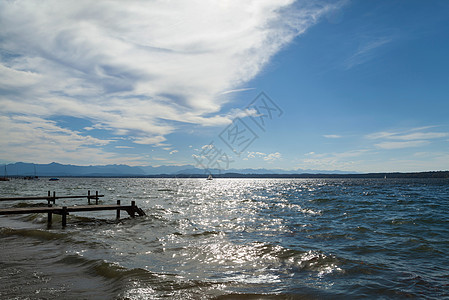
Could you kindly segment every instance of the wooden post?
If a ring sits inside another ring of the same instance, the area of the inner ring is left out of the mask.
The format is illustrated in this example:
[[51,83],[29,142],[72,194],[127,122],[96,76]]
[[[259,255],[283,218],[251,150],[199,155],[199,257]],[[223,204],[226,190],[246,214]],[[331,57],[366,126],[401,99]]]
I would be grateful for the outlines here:
[[50,191],[48,191],[48,196],[47,200],[48,202],[48,206],[51,207],[51,203],[50,194],[51,196]]
[[55,204],[56,196],[56,194],[54,190],[53,193],[53,200],[52,198],[53,204]]
[[90,202],[90,190],[88,190],[88,204],[92,204]]
[[52,223],[52,212],[48,212],[48,218],[47,219],[48,227],[50,227]]
[[67,208],[65,205],[62,209],[62,226],[63,228],[66,227],[67,220],[67,216],[68,212],[67,213]]
[[136,207],[135,201],[132,201],[131,204],[132,207],[131,212],[131,217],[134,218],[135,216],[136,209],[135,205]]
[[98,201],[99,199],[98,195],[98,191],[96,191],[96,195],[95,199],[96,201],[96,205],[98,205]]
[[[116,219],[119,220],[120,218],[120,209],[117,209],[116,214]],[[121,205],[121,201],[119,200],[117,200],[117,205],[120,206]]]

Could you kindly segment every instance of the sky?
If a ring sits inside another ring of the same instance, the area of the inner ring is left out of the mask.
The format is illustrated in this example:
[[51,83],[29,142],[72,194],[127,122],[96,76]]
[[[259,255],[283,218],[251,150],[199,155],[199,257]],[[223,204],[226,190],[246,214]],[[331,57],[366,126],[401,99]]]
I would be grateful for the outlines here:
[[133,166],[192,165],[205,169],[256,168],[293,170],[299,169],[374,172],[449,170],[449,1],[398,0],[296,1],[291,0],[207,1],[182,0],[164,1],[28,1],[0,0],[0,163],[22,162],[88,165],[124,164]]

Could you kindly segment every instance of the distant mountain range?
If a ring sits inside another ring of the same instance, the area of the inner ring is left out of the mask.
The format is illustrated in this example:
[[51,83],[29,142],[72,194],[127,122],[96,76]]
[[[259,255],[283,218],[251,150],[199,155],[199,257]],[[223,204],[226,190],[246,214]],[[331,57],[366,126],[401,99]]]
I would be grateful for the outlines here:
[[[97,166],[94,165],[88,166],[66,165],[53,162],[49,164],[38,164],[18,162],[17,163],[7,164],[6,169],[7,176],[113,176],[117,177],[122,176],[134,176],[175,175],[206,175],[206,170],[197,168],[192,165],[170,166],[160,166],[156,167],[150,166],[107,165]],[[309,170],[299,169],[288,171],[280,169],[233,169],[223,170],[213,169],[209,171],[213,174],[221,174],[228,173],[249,175],[254,174],[264,175],[265,174],[278,174],[282,175],[289,174],[354,174],[357,172],[350,172],[334,170]],[[0,176],[4,176],[5,168],[0,168]]]

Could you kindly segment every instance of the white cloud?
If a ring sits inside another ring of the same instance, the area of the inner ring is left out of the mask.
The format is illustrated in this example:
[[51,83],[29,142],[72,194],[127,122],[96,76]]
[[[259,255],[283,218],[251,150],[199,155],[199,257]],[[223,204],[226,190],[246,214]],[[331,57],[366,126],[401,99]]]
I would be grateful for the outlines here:
[[165,145],[161,143],[166,140],[165,137],[161,136],[156,136],[152,137],[135,138],[133,143],[142,144],[148,144]]
[[357,150],[353,150],[342,152],[322,153],[310,152],[305,154],[305,158],[301,160],[300,165],[297,167],[305,169],[309,168],[311,169],[328,170],[336,170],[334,169],[343,170],[354,171],[358,165],[362,156],[369,154],[371,155],[374,153],[367,149],[359,149]]
[[[448,133],[444,132],[426,131],[437,126],[425,126],[427,127],[413,128],[399,131],[385,131],[377,132],[363,136],[370,142],[364,149],[350,150],[341,152],[321,153],[313,151],[304,154],[303,158],[299,160],[298,168],[321,170],[340,170],[364,172],[392,172],[397,171],[404,172],[413,171],[444,170],[449,167],[448,153],[437,152],[433,151],[431,147],[424,147],[438,141],[444,141]],[[416,148],[420,152],[404,151],[400,151],[401,155],[391,157],[389,152],[383,150],[407,149],[405,148]]]
[[[338,6],[334,4],[324,5],[311,3],[295,4],[293,0],[216,1],[65,1],[48,0],[44,1],[0,1],[0,100],[3,116],[26,115],[32,116],[44,122],[54,116],[65,115],[88,119],[94,124],[84,129],[89,130],[101,128],[116,136],[129,135],[134,143],[163,146],[167,135],[177,130],[177,121],[213,127],[230,123],[233,117],[244,114],[238,111],[218,114],[232,92],[243,91],[240,87],[256,76],[276,53],[297,36],[303,33],[323,15]],[[14,125],[17,135],[8,137],[20,144],[20,135],[27,135],[28,127]],[[67,134],[77,138],[88,144],[93,138],[73,132]],[[37,126],[31,138],[45,134],[45,130]],[[3,131],[0,140],[5,141],[7,137]]]
[[176,150],[171,150],[173,151],[169,152],[170,155],[174,154],[180,151]]
[[266,161],[271,162],[281,159],[282,157],[281,153],[277,152],[273,153],[271,153],[267,155],[263,158]]
[[425,130],[436,126],[425,126],[427,127],[414,128],[407,130],[403,131],[391,132],[379,132],[366,135],[366,138],[371,139],[378,140],[382,140],[384,141],[375,144],[376,147],[383,149],[400,149],[405,148],[418,147],[426,145],[433,141],[449,136],[449,133],[445,132],[424,132],[421,130]]
[[[26,116],[0,116],[0,136],[2,136],[0,151],[0,157],[7,161],[16,161],[21,157],[20,161],[40,163],[48,163],[52,161],[61,161],[68,163],[85,165],[94,164],[104,164],[115,163],[119,157],[113,154],[102,151],[100,147],[111,144],[113,140],[100,139],[63,128],[57,125],[56,122],[43,119],[38,117]],[[138,158],[129,156],[121,156],[120,161],[130,165],[134,165],[142,163]]]
[[328,138],[337,139],[343,137],[340,135],[330,134],[332,135],[323,135],[323,137]]
[[335,159],[350,158],[357,157],[365,154],[369,152],[371,150],[365,149],[361,149],[357,150],[352,150],[344,152],[323,153],[310,152],[305,154],[305,156],[316,158],[331,158]]
[[205,145],[204,145],[200,148],[204,151],[209,150],[207,149],[212,149],[214,148],[213,141],[212,143]]
[[251,158],[262,157],[266,156],[266,154],[262,152],[248,152],[247,158]]
[[253,159],[262,159],[265,161],[269,162],[273,162],[277,160],[280,160],[282,157],[281,153],[277,152],[273,153],[267,153],[259,152],[255,151],[257,152],[248,152],[247,158],[246,156],[244,159],[244,160]]
[[432,139],[436,139],[449,136],[449,133],[441,132],[415,132],[417,133],[413,133],[402,135],[394,136],[395,139],[408,141],[409,140],[421,140],[421,139],[425,140]]
[[112,142],[109,140],[103,140],[87,136],[80,135],[75,131],[70,130],[57,126],[55,122],[32,116],[16,116],[12,117],[0,116],[1,127],[0,128],[2,134],[6,139],[2,141],[9,144],[26,147],[33,147],[32,143],[35,138],[39,138],[43,143],[59,145],[63,144],[70,145],[69,147],[91,146],[96,145],[102,146]]
[[236,93],[250,90],[254,90],[256,88],[243,88],[239,89],[235,89],[226,91],[221,94],[225,94]]
[[370,134],[369,134],[365,136],[366,138],[371,139],[375,139],[390,138],[397,134],[398,133],[386,132],[378,132]]
[[391,139],[408,141],[411,140],[423,140],[436,139],[445,137],[449,136],[449,133],[445,132],[416,132],[416,131],[425,129],[430,127],[422,127],[420,128],[416,128],[405,131],[393,132],[379,132],[370,134],[365,137],[372,139]]
[[417,147],[429,144],[429,141],[421,140],[418,140],[414,141],[392,141],[382,142],[374,145],[382,149],[399,149],[404,148]]

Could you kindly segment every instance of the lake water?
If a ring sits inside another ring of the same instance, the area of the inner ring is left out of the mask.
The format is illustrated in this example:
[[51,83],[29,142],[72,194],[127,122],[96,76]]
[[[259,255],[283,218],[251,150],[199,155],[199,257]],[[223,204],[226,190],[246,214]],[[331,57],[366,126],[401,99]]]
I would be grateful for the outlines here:
[[[47,229],[47,216],[42,214],[7,216],[0,216],[0,299],[9,299],[274,299],[421,298],[434,299],[449,298],[449,179],[254,179],[179,179],[63,178],[55,183],[46,179],[0,182],[0,197],[26,196],[46,196],[48,190],[55,191],[57,196],[87,194],[87,189],[104,195],[100,204],[115,204],[119,198],[126,205],[133,199],[148,215],[131,219],[123,212],[120,222],[115,221],[115,211],[70,214],[66,229],[61,229],[61,217],[54,214],[52,227]],[[86,205],[87,199],[61,200],[56,205]],[[0,202],[0,207],[25,206],[20,202]],[[27,205],[37,205],[40,201],[29,201]]]

